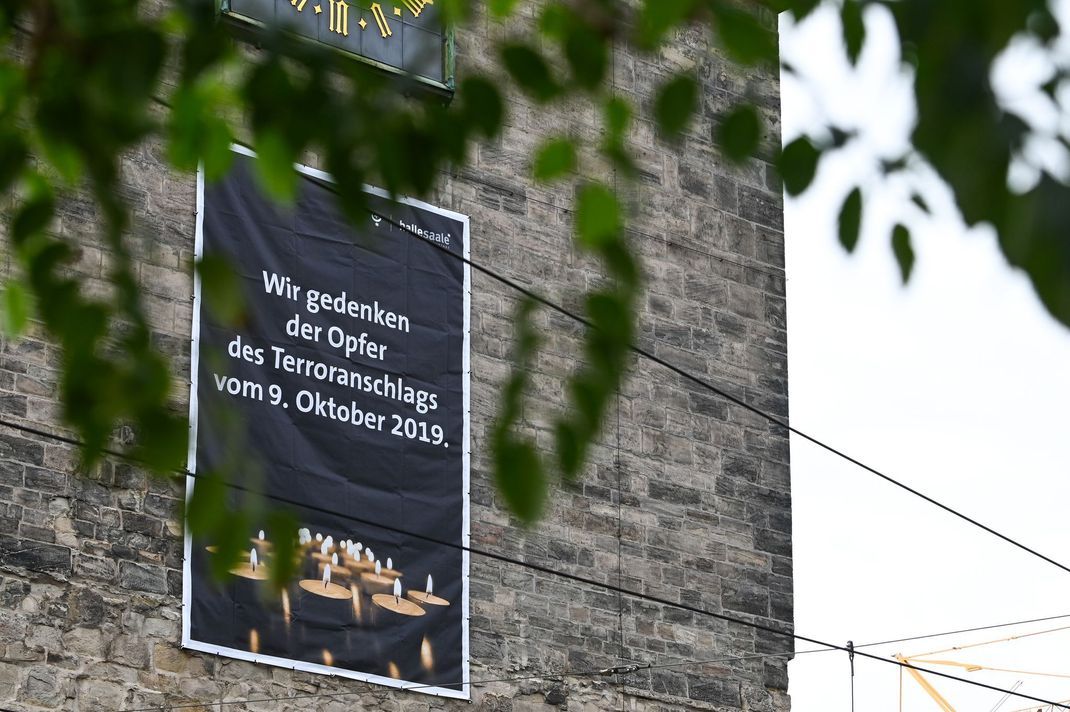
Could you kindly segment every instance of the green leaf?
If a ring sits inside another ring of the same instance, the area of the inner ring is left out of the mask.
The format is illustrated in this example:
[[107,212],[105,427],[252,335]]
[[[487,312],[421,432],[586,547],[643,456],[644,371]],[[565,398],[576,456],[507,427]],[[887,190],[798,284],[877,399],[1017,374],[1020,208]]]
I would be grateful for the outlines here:
[[199,473],[194,482],[193,491],[187,506],[186,518],[190,531],[193,535],[201,535],[210,533],[225,520],[227,515],[226,490],[222,478],[215,474],[209,473]]
[[510,43],[501,48],[501,55],[507,71],[520,88],[538,101],[545,102],[553,98],[560,92],[560,88],[553,78],[550,68],[540,53],[529,45],[518,43]]
[[488,5],[491,16],[497,19],[504,19],[512,14],[517,4],[517,0],[489,0]]
[[206,306],[212,315],[221,325],[238,326],[245,315],[245,304],[240,280],[226,259],[214,254],[207,254],[198,262],[197,269],[201,279],[202,296]]
[[541,146],[536,155],[534,166],[534,174],[537,181],[548,182],[554,180],[575,171],[577,162],[575,142],[568,138],[561,137],[552,139]]
[[792,196],[800,194],[809,186],[815,175],[821,152],[807,137],[800,137],[783,149],[778,161],[778,168],[786,190]]
[[912,247],[910,234],[908,229],[903,225],[897,224],[894,229],[892,235],[892,246],[895,257],[899,266],[903,283],[907,283],[911,275],[915,260],[915,254]]
[[577,83],[588,91],[598,87],[604,79],[608,63],[608,48],[606,38],[595,32],[588,26],[577,19],[570,24],[564,46],[565,54]]
[[636,41],[639,46],[646,49],[652,49],[660,44],[668,32],[684,23],[697,6],[697,0],[645,0],[639,12],[636,28]]
[[856,64],[864,45],[866,33],[863,15],[863,8],[860,0],[844,0],[841,12],[841,18],[845,48],[849,59],[852,64]]
[[496,86],[486,79],[479,77],[469,77],[462,82],[459,94],[461,98],[465,117],[487,138],[492,138],[498,134],[503,124],[505,112],[505,108],[499,91]]
[[496,448],[495,477],[498,488],[509,509],[526,524],[532,523],[538,519],[544,509],[547,496],[547,483],[538,454],[531,442],[508,439]]
[[632,106],[628,100],[615,94],[607,99],[603,108],[603,119],[608,133],[611,139],[617,141],[623,138],[631,122],[633,114]]
[[717,128],[717,141],[725,155],[731,160],[737,162],[743,162],[756,152],[761,138],[761,122],[757,112],[752,104],[740,104],[733,108]]
[[775,64],[779,58],[776,31],[763,27],[757,16],[750,11],[744,10],[724,2],[712,3],[712,8],[716,17],[716,28],[719,40],[733,57],[744,64],[752,65],[762,63]]
[[839,236],[839,241],[848,253],[853,252],[859,239],[863,207],[861,190],[856,187],[850,193],[843,202],[838,220]]
[[687,71],[675,75],[658,89],[654,110],[656,121],[662,132],[669,138],[678,137],[687,127],[697,106],[698,98],[698,84],[694,76]]
[[24,286],[19,280],[9,279],[4,287],[2,298],[3,307],[2,318],[2,325],[4,334],[12,338],[20,336],[25,329],[29,318],[30,308],[30,298]]
[[599,249],[610,243],[617,241],[623,226],[618,200],[613,192],[606,186],[596,183],[588,183],[581,188],[576,199],[575,226],[580,242],[589,249]]
[[275,509],[268,513],[268,530],[265,535],[272,541],[270,568],[271,582],[276,591],[280,591],[292,582],[296,569],[295,561],[297,550],[294,533],[298,527],[298,522],[290,511]]
[[256,166],[261,185],[270,196],[287,203],[292,202],[296,193],[298,175],[294,165],[295,155],[278,132],[270,129],[259,133],[257,141],[257,157]]

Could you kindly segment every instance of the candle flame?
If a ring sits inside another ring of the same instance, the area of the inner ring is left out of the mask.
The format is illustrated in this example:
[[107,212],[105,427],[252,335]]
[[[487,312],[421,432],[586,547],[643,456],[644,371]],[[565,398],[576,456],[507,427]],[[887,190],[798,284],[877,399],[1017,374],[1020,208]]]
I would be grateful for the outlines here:
[[434,661],[432,648],[429,639],[425,636],[422,641],[421,646],[421,663],[425,670],[432,672],[434,665]]
[[329,548],[329,543],[327,541],[323,541],[320,551],[321,551],[321,555],[326,556],[330,547]]
[[396,679],[400,679],[401,675],[399,670],[396,664],[392,660],[388,666],[388,673],[391,678]]
[[355,547],[358,552],[362,550],[364,545],[360,542],[355,543]]
[[402,591],[402,587],[399,579],[395,579],[393,585],[393,590],[395,598],[400,598]]
[[334,666],[334,659],[332,654],[328,649],[323,649],[322,653],[324,665],[329,666]]
[[338,557],[337,553],[335,553],[331,555],[331,564],[335,565],[336,567],[338,564]]
[[257,552],[255,546],[250,552],[250,560],[252,569],[255,573],[258,563]]
[[258,538],[261,542],[265,540],[265,532],[262,528],[258,533]]
[[376,576],[381,575],[381,562],[377,561],[375,563],[375,572]]
[[283,615],[285,624],[288,630],[291,620],[291,612],[289,595],[287,590],[283,589],[281,593]]
[[325,590],[330,583],[331,579],[331,568],[330,564],[325,565],[323,580]]
[[386,565],[387,569],[393,569],[393,567],[392,558],[388,557]]
[[431,575],[429,574],[427,577],[426,590],[426,594],[430,596],[433,592],[433,580]]
[[316,541],[319,542],[323,540],[323,537],[321,533],[317,532],[315,536]]
[[260,640],[258,631],[255,629],[251,629],[249,639],[250,651],[255,654],[259,652],[260,646]]
[[365,549],[365,553],[369,562],[373,562],[375,559],[374,555],[371,549],[369,548]]

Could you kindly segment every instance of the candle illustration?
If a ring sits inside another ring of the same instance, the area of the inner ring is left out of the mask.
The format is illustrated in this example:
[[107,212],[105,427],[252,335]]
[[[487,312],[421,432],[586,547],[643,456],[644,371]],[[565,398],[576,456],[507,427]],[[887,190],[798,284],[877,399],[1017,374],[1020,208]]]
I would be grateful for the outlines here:
[[349,600],[352,596],[350,589],[337,584],[331,581],[331,566],[328,562],[324,567],[322,580],[306,579],[300,581],[299,586],[307,592],[321,597],[338,600]]
[[424,592],[412,590],[407,591],[407,596],[414,601],[423,605],[442,606],[450,606],[450,601],[433,594],[433,580],[430,573],[427,578],[426,588]]
[[328,567],[332,570],[332,575],[340,579],[348,579],[350,573],[350,569],[340,563],[340,559],[338,553],[331,554],[329,563],[325,562],[321,562],[320,566],[321,570]]
[[372,595],[372,600],[374,604],[380,607],[402,615],[417,617],[425,615],[424,609],[409,600],[402,598],[402,588],[400,580],[394,578],[391,593],[380,593]]
[[256,548],[254,546],[249,553],[249,561],[241,563],[230,570],[231,574],[244,578],[260,581],[268,579],[267,567],[259,565]]

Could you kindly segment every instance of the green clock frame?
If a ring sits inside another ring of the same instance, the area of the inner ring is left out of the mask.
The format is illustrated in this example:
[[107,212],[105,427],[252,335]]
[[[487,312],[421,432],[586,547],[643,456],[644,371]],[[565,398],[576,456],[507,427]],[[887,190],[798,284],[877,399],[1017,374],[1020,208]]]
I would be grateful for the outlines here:
[[[441,27],[442,48],[441,52],[442,72],[441,81],[431,77],[408,71],[399,66],[337,46],[300,32],[298,26],[297,31],[291,30],[290,34],[304,41],[315,43],[327,47],[340,56],[364,63],[388,74],[405,78],[413,83],[412,85],[428,93],[451,100],[455,89],[455,36],[452,27]],[[264,20],[241,13],[235,6],[241,4],[244,0],[219,0],[219,11],[222,17],[242,39],[255,42],[258,36],[268,28]],[[330,8],[330,22],[334,23],[335,0],[306,0],[317,6],[315,15],[321,14],[320,6]],[[410,2],[385,0],[393,7],[409,6]],[[347,5],[359,9],[358,0],[350,0]],[[287,6],[294,4],[287,0],[275,0],[276,5],[283,3]],[[376,24],[368,23],[367,29],[375,28]],[[323,12],[324,18],[328,17],[328,12]],[[426,5],[431,3],[422,0],[422,4]],[[362,23],[360,31],[366,30]]]

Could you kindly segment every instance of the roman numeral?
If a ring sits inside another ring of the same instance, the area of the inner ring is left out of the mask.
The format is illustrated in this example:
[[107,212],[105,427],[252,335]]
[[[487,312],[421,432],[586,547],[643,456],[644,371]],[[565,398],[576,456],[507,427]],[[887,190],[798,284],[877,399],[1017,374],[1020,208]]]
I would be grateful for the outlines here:
[[348,37],[348,17],[349,5],[343,0],[330,0],[329,27],[329,31]]
[[297,11],[300,12],[303,10],[308,0],[290,0],[292,6],[296,7]]
[[426,5],[433,4],[433,0],[403,0],[403,3],[415,17],[418,17]]
[[383,39],[392,35],[392,31],[384,14],[380,3],[376,2],[369,6]]

